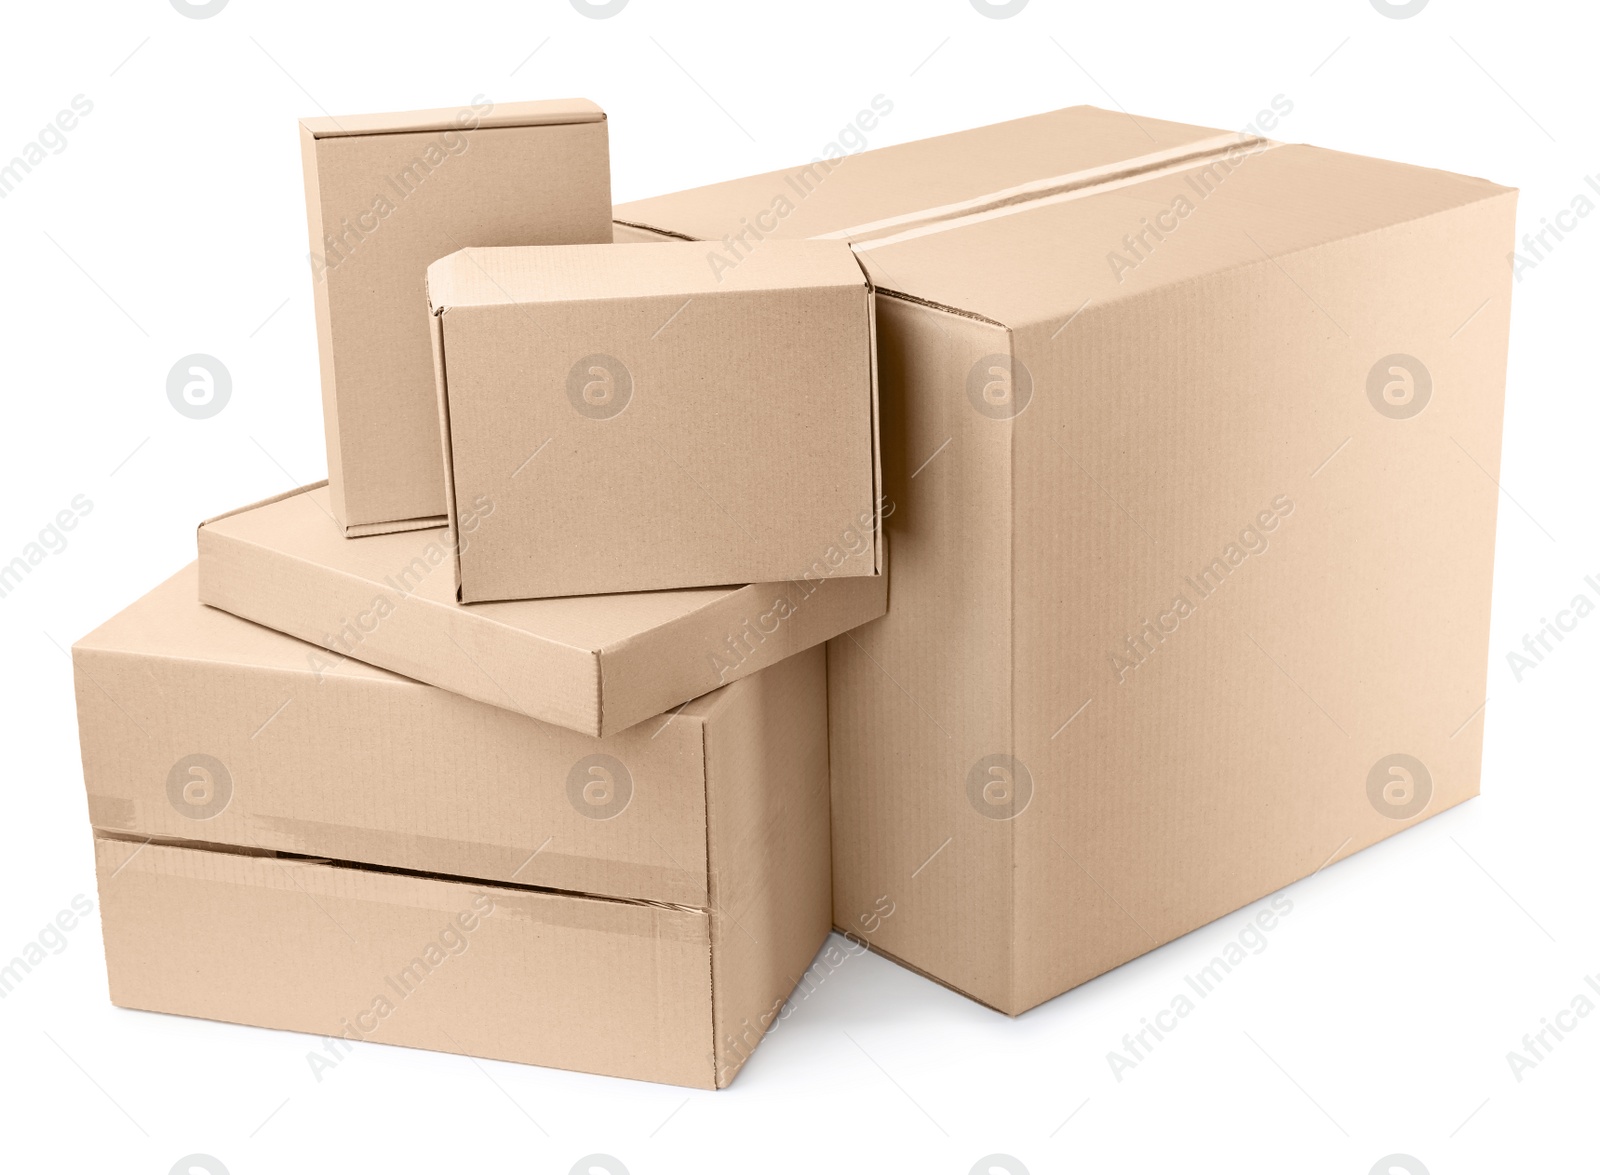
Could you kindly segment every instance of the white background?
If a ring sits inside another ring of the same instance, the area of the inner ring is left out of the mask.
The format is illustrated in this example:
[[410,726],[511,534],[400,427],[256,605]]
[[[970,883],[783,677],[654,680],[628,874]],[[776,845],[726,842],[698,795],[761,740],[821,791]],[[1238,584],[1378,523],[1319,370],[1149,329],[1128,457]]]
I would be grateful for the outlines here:
[[[1520,231],[1536,230],[1600,176],[1592,6],[1435,0],[1407,20],[1380,14],[1369,1],[1114,4],[1034,0],[1011,19],[986,18],[967,0],[700,3],[635,0],[610,20],[583,16],[566,0],[437,4],[235,0],[208,20],[181,15],[168,0],[6,5],[0,161],[19,151],[80,93],[94,109],[0,204],[6,380],[0,562],[8,561],[78,494],[94,504],[75,532],[0,604],[7,790],[0,872],[0,962],[23,948],[77,893],[96,898],[66,646],[192,558],[196,520],[325,475],[296,118],[583,94],[608,109],[618,201],[809,161],[878,93],[894,103],[870,142],[880,146],[1083,102],[1233,130],[1282,93],[1295,105],[1275,136],[1465,172],[1521,187]],[[1409,1171],[1502,1173],[1594,1162],[1600,1014],[1587,1019],[1518,1082],[1506,1057],[1600,972],[1596,914],[1594,737],[1600,618],[1590,618],[1518,683],[1505,656],[1600,573],[1595,390],[1597,214],[1515,284],[1482,797],[1288,889],[1294,911],[1225,986],[1119,1083],[1105,1058],[1239,930],[1250,911],[1224,919],[1012,1021],[872,956],[853,958],[785,1021],[728,1091],[711,1094],[367,1044],[318,1083],[305,1062],[313,1038],[111,1008],[96,912],[0,1003],[0,1168],[160,1172],[197,1151],[234,1172],[459,1169],[558,1172],[599,1151],[634,1172],[897,1170],[967,1174],[982,1155],[1012,1155],[1014,1171],[1371,1172],[1382,1155],[1414,1155]],[[194,351],[218,356],[233,375],[232,400],[214,419],[185,419],[166,400],[168,368]]]

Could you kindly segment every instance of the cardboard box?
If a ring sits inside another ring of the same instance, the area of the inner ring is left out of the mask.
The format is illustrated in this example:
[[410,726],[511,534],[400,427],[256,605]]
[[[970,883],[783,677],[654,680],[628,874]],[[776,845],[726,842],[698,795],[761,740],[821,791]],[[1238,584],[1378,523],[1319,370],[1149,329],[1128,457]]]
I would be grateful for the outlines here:
[[[203,602],[322,647],[305,650],[308,667],[321,671],[349,657],[583,734],[611,735],[883,615],[886,605],[885,576],[809,576],[797,581],[687,590],[463,605],[455,602],[451,539],[444,528],[347,540],[332,519],[326,487],[315,485],[206,522],[199,529],[199,598]],[[462,522],[462,542],[471,543],[477,522],[495,507],[490,501]],[[874,558],[870,545],[853,553],[836,549],[837,563]]]
[[[706,906],[708,807],[739,788],[785,795],[826,776],[820,645],[606,739],[579,734],[351,660],[314,669],[315,647],[197,602],[198,570],[193,564],[73,646],[78,708],[91,821],[102,832],[130,837],[205,841],[610,896]],[[731,780],[717,773],[716,748],[754,730],[782,753],[794,779]],[[186,799],[187,769],[174,773],[176,763],[201,760],[201,803]]]
[[994,1007],[1015,1014],[1478,792],[1515,192],[1482,180],[1263,139],[1293,108],[1283,101],[1242,135],[1082,107],[619,207],[627,235],[701,239],[709,256],[767,245],[740,233],[850,239],[877,289],[884,471],[897,583],[888,615],[829,649],[836,922],[846,925],[880,893],[898,909],[868,936],[875,947]]
[[[734,266],[707,266],[702,245],[677,241],[643,253],[610,245],[465,250],[435,262],[428,271],[449,502],[494,502],[458,559],[459,599],[469,602],[777,581],[813,574],[876,575],[878,476],[871,291],[847,244],[841,242],[776,241]],[[871,546],[875,557],[828,567],[826,551]]]
[[605,114],[585,99],[495,105],[480,98],[464,109],[304,119],[300,122],[333,513],[352,536],[443,524],[445,498],[425,301],[424,273],[429,263],[464,246],[609,242],[609,159]]
[[[750,1053],[827,936],[831,921],[824,654],[819,646],[688,704],[675,714],[604,740],[587,738],[351,661],[319,675],[307,669],[303,643],[199,604],[192,565],[73,647],[86,784],[95,834],[112,1000],[131,1007],[706,1087],[726,1085]],[[316,1047],[317,1066],[342,1059]]]

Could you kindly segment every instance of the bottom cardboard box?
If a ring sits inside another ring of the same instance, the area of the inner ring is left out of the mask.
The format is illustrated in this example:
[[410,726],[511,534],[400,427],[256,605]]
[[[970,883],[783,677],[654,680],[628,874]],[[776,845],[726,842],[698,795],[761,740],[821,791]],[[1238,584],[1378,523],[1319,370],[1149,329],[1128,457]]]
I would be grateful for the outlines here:
[[173,845],[96,836],[96,856],[110,992],[116,1005],[316,1034],[332,1040],[309,1055],[331,1066],[357,1041],[388,1043],[700,1088],[724,1087],[760,1038],[760,1028],[745,1023],[716,1048],[710,914],[700,909],[484,884],[255,851]]

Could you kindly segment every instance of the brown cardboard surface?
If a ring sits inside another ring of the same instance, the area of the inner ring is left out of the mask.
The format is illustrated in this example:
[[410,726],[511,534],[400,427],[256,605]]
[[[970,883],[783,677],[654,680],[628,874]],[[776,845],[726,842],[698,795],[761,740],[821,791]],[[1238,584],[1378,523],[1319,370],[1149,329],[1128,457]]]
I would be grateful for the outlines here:
[[481,100],[462,109],[302,120],[301,135],[331,488],[330,508],[351,536],[438,525],[446,512],[428,332],[424,271],[437,258],[462,247],[609,241],[609,162],[605,116],[595,104],[581,100],[501,104]]
[[[350,868],[325,862],[97,838],[96,859],[111,998],[118,1006],[291,1030],[351,1043],[365,1040],[703,1088],[718,1085],[711,1052],[712,992],[709,919],[705,912]],[[312,1040],[307,1052],[325,1053],[325,1045]]]
[[[578,734],[350,660],[323,670],[309,667],[314,647],[197,602],[198,569],[191,565],[73,646],[77,699],[91,822],[105,834],[227,844],[608,896],[707,906],[707,791],[730,803],[746,795],[776,808],[803,786],[825,789],[828,776],[820,646],[605,740]],[[707,739],[738,741],[752,730],[793,756],[762,769],[793,773],[794,783],[780,788],[747,764],[736,767],[733,783],[707,773]],[[190,801],[183,764],[221,775]],[[825,843],[808,847],[797,872],[827,863]],[[826,917],[826,896],[813,910]]]
[[782,1005],[832,927],[832,914],[825,656],[819,651],[802,654],[700,700],[709,706],[701,725],[705,735],[707,846],[710,862],[714,988],[717,993],[715,1036],[718,1073],[735,1073],[782,1010]]
[[1140,116],[1136,118],[1081,106],[780,171],[618,205],[614,213],[617,224],[720,245],[724,235],[734,239],[740,252],[759,248],[760,238],[867,237],[874,232],[849,233],[856,226],[903,225],[924,221],[926,210],[987,205],[1024,189],[1050,188],[1078,177],[1115,173],[1146,157],[1163,162],[1214,147],[1225,132]]
[[462,250],[428,268],[449,502],[456,513],[493,502],[459,555],[459,599],[471,602],[784,580],[808,574],[876,575],[876,554],[829,567],[823,556],[832,547],[875,553],[877,453],[871,292],[849,247],[841,242],[774,242],[736,265],[708,266],[700,245],[676,241],[644,252],[604,245]]
[[[826,577],[776,584],[465,605],[454,602],[450,538],[443,528],[347,540],[331,517],[325,488],[310,488],[205,523],[199,528],[199,593],[201,601],[323,647],[310,654],[317,667],[352,657],[475,699],[586,734],[607,736],[816,645],[885,612],[885,576]],[[872,559],[870,549],[853,558]]]
[[[102,860],[101,883],[112,998],[122,1005],[339,1036],[382,995],[407,1012],[358,1037],[691,1085],[727,1084],[759,1042],[831,929],[825,653],[819,645],[609,739],[581,736],[353,661],[312,671],[312,646],[196,602],[194,564],[73,646],[85,782]],[[425,969],[428,999],[389,985],[481,893],[511,918],[503,933],[452,944]],[[594,976],[627,970],[618,999],[594,1008]]]
[[[461,126],[462,108],[438,108],[428,110],[317,117],[302,119],[300,124],[316,139],[379,134],[398,134],[455,129]],[[479,128],[528,127],[604,122],[606,117],[599,106],[587,99],[556,99],[540,101],[494,104],[480,103],[468,108],[475,114],[474,121]]]
[[[893,609],[829,647],[836,920],[842,926],[887,893],[897,912],[865,937],[879,950],[1009,1013],[1021,1011],[1470,796],[1478,789],[1510,284],[1514,192],[1482,180],[1080,107],[823,165],[789,215],[764,222],[765,235],[849,238],[877,288],[885,499],[896,560]],[[619,207],[631,234],[703,240],[709,253],[797,173],[789,171]]]

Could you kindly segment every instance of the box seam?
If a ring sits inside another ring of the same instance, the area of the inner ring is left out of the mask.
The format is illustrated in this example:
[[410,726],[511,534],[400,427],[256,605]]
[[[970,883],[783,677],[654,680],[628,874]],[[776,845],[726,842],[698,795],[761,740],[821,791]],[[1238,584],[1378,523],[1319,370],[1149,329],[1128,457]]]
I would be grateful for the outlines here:
[[711,917],[711,911],[706,908],[645,898],[630,898],[569,889],[391,866],[374,863],[178,837],[154,836],[148,837],[91,824],[92,834],[98,839],[143,847],[147,845],[235,857],[250,857],[415,879],[485,887],[516,893],[609,903],[616,905]]
[[709,723],[701,719],[700,728],[702,791],[705,822],[706,894],[707,906],[707,976],[710,995],[711,1079],[714,1088],[725,1088],[717,1048],[721,997],[716,980],[716,960],[721,931],[716,912],[716,891],[717,869],[713,851]]

